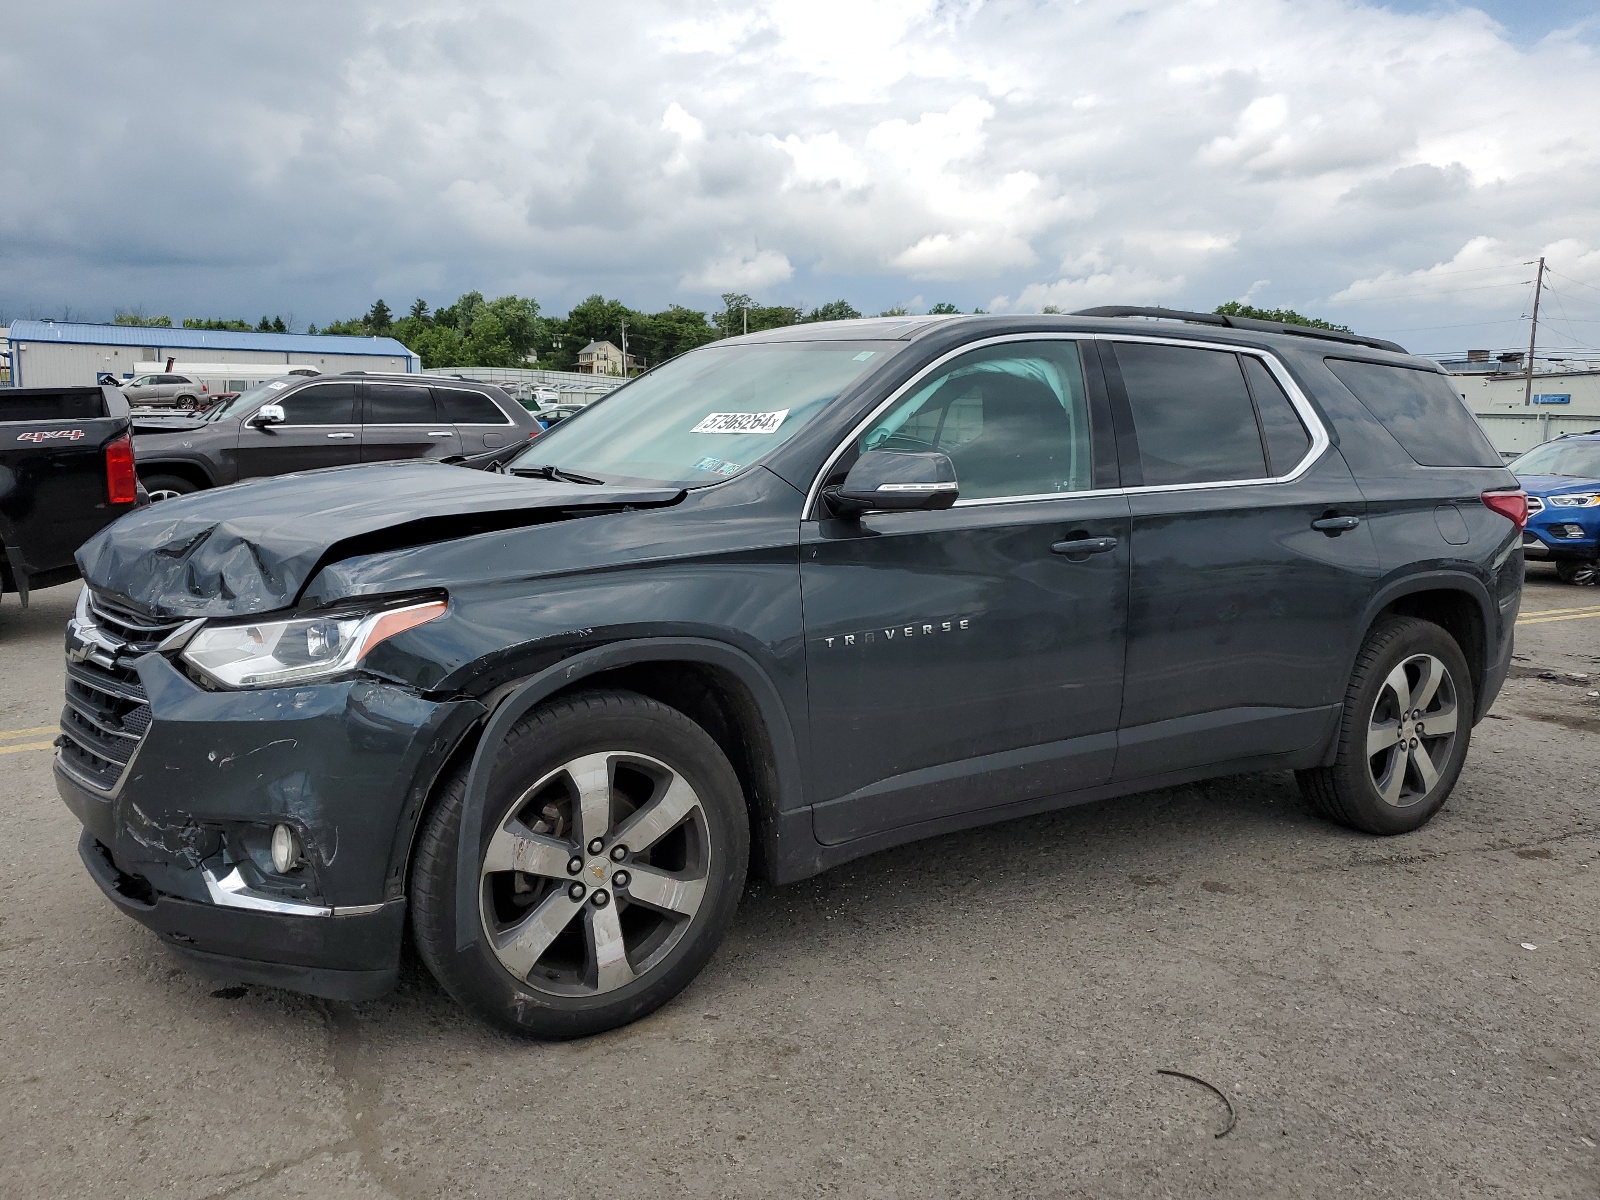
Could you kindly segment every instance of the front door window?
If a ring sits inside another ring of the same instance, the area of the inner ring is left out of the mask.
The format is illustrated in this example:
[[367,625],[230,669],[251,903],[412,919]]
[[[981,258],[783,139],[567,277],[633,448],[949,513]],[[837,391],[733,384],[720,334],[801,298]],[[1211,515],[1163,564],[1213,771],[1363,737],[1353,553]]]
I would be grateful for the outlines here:
[[988,347],[960,356],[899,403],[861,439],[858,449],[937,450],[949,455],[954,465],[962,499],[985,499],[1054,494],[1086,490],[1092,486],[1088,409],[1078,345],[1069,341],[1035,341]]

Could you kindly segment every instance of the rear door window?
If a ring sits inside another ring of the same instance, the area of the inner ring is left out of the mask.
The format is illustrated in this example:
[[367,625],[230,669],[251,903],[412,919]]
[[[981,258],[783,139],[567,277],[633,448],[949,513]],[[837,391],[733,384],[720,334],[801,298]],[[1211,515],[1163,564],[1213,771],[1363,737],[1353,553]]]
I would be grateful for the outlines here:
[[1261,359],[1246,355],[1241,359],[1260,420],[1262,436],[1266,446],[1271,474],[1276,477],[1289,474],[1301,461],[1310,447],[1312,440],[1289,398]]
[[436,424],[440,423],[432,391],[426,386],[369,382],[366,386],[366,397],[364,422],[369,425],[388,424],[397,425]]
[[1141,343],[1117,343],[1115,349],[1135,427],[1144,485],[1151,486],[1259,479],[1268,475],[1261,433],[1237,355],[1232,352]]
[[485,424],[504,425],[510,423],[505,415],[493,401],[483,394],[463,389],[435,388],[434,391],[450,420],[458,424]]
[[285,412],[285,425],[331,425],[354,424],[356,420],[357,385],[353,382],[332,382],[316,384],[298,389],[283,396],[279,401]]
[[1499,466],[1503,462],[1446,376],[1432,371],[1352,360],[1330,358],[1323,360],[1331,372],[1362,402],[1416,463],[1427,466]]

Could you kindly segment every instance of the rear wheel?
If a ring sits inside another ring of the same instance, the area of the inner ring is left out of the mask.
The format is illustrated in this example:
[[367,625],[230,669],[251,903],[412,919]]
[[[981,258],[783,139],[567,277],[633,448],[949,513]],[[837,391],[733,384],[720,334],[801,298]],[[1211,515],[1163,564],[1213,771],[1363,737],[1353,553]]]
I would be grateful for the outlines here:
[[456,950],[456,866],[466,779],[464,769],[446,784],[419,841],[411,878],[411,916],[419,955],[455,1000],[496,1026],[535,1037],[560,1038],[594,1034],[638,1019],[672,998],[693,979],[720,943],[738,904],[749,860],[747,815],[738,779],[715,741],[681,712],[632,692],[597,690],[543,705],[514,726],[496,758],[477,856],[476,943],[464,952]]
[[198,407],[198,398],[192,395],[183,395],[176,398],[176,407],[182,410],[191,411]]
[[179,497],[199,490],[197,486],[189,480],[179,476],[164,474],[153,474],[140,478],[152,502]]
[[1475,703],[1470,673],[1457,643],[1439,626],[1414,618],[1389,618],[1374,627],[1363,645],[1346,692],[1335,760],[1332,766],[1296,772],[1302,791],[1313,808],[1329,819],[1376,835],[1400,834],[1421,828],[1445,802],[1462,769],[1469,745]]
[[1600,560],[1588,559],[1562,559],[1555,562],[1557,577],[1564,583],[1582,585],[1593,585],[1600,581]]

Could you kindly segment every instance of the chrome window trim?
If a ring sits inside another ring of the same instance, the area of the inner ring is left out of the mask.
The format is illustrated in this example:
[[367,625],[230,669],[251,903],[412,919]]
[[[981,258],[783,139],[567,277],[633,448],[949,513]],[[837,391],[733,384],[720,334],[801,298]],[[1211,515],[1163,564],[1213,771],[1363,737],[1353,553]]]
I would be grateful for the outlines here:
[[1294,482],[1309,471],[1333,443],[1312,405],[1279,360],[1267,349],[1198,340],[1131,334],[1082,333],[1066,331],[999,335],[970,342],[945,353],[903,384],[854,427],[827,458],[808,490],[801,520],[816,520],[822,484],[838,460],[884,413],[952,359],[970,351],[995,345],[1032,341],[1127,342],[1175,346],[1250,355],[1261,360],[1285,393],[1312,438],[1310,447],[1294,469],[1280,476],[1191,483],[1124,487],[987,498],[957,499],[952,508],[1177,492]]

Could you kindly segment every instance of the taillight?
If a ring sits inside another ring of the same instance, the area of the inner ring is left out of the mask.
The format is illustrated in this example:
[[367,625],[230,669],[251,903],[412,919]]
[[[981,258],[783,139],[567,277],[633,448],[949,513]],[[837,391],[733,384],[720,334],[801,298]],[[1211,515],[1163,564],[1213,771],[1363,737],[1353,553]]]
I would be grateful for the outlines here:
[[201,387],[202,394],[209,394],[209,387],[208,383],[202,382]]
[[113,504],[130,504],[136,501],[138,484],[131,435],[126,434],[107,445],[105,449],[105,463],[109,502]]
[[1481,494],[1481,500],[1487,507],[1512,521],[1518,530],[1525,528],[1528,516],[1528,498],[1526,492],[1520,489],[1512,490],[1486,491]]

